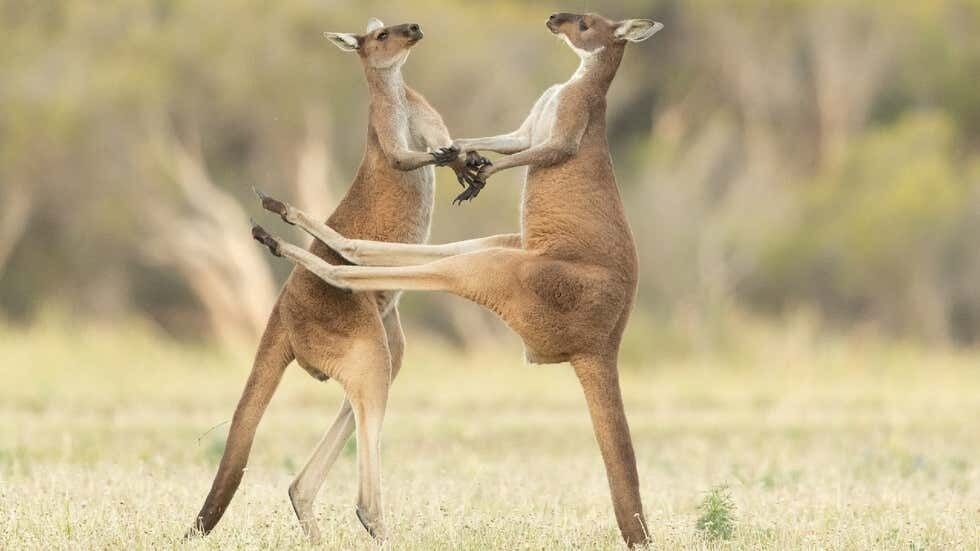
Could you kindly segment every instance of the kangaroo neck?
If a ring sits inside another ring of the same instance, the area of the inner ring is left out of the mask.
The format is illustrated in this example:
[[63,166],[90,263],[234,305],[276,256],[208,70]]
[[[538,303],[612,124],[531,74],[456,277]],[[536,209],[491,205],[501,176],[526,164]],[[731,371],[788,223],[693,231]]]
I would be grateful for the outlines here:
[[614,44],[593,52],[584,52],[580,50],[575,50],[580,56],[580,65],[567,84],[578,84],[590,88],[603,95],[607,92],[617,72],[625,50],[624,45]]
[[368,85],[369,91],[373,100],[379,100],[384,102],[397,103],[403,103],[407,101],[406,91],[406,87],[401,70],[401,64],[388,68],[383,68],[365,67],[365,74]]

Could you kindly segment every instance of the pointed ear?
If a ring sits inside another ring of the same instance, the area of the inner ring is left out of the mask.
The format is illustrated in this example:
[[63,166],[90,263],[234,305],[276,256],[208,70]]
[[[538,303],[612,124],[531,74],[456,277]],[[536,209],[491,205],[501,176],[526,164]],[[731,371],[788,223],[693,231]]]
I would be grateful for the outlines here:
[[372,17],[368,22],[366,29],[366,33],[370,33],[376,30],[385,26],[381,20]]
[[324,35],[328,40],[343,51],[356,51],[360,46],[359,41],[357,36],[349,33],[341,33],[325,32]]
[[648,19],[631,19],[620,22],[614,33],[616,38],[632,42],[640,42],[649,38],[662,29],[664,25],[658,22]]

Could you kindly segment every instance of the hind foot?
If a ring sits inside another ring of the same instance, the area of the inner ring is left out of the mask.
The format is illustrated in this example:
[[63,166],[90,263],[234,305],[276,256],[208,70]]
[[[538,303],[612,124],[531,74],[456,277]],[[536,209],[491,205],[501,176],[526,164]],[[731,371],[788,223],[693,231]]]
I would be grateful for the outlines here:
[[291,225],[295,225],[294,214],[292,207],[266,194],[253,186],[254,193],[260,198],[262,206],[265,210],[272,212],[279,215],[283,221]]
[[253,222],[252,230],[251,231],[253,239],[266,246],[275,257],[282,257],[279,240],[267,232],[264,228]]
[[375,514],[373,515],[357,507],[355,511],[359,520],[372,538],[381,541],[385,540],[387,536],[383,521],[380,514]]

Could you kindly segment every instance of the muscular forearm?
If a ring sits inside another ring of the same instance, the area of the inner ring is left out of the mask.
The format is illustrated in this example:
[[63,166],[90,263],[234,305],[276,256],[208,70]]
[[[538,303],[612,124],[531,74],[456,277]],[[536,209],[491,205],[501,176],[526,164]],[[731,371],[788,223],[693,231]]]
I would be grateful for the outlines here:
[[549,166],[563,161],[575,155],[577,148],[575,144],[557,141],[551,141],[546,143],[497,160],[492,168],[494,173],[511,168],[528,165],[541,166]]
[[404,171],[409,171],[413,170],[436,163],[436,161],[430,153],[418,152],[403,149],[393,151],[388,154],[388,160],[390,165],[397,170]]
[[510,154],[525,150],[529,147],[529,140],[522,136],[518,136],[511,134],[498,136],[468,139],[460,139],[455,141],[454,145],[465,151],[471,150],[488,151],[504,154]]

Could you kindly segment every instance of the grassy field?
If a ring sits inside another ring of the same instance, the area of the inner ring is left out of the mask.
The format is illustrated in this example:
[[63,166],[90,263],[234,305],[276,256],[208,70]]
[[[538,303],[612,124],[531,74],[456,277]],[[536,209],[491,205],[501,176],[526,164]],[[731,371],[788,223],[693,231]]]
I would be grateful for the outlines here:
[[[647,514],[656,548],[791,549],[980,549],[980,358],[969,354],[933,353],[847,341],[801,343],[788,337],[761,342],[756,352],[728,361],[704,357],[664,360],[651,350],[646,361],[623,367],[626,400],[635,441]],[[178,540],[203,501],[222,450],[227,424],[208,430],[229,419],[248,369],[250,350],[229,354],[169,343],[138,327],[106,329],[50,328],[27,331],[0,330],[0,549],[208,549],[305,548],[285,491],[333,416],[342,396],[337,385],[318,383],[293,367],[260,428],[245,481],[222,522],[210,537],[184,545]],[[390,399],[383,444],[386,510],[393,549],[492,549],[615,548],[619,546],[603,471],[580,390],[567,366],[525,367],[517,343],[461,356],[410,334],[410,341],[406,365]],[[328,479],[317,508],[326,548],[374,548],[352,512],[356,477],[353,446],[348,447]],[[736,522],[731,539],[714,539],[697,525],[706,492],[727,485]]]

